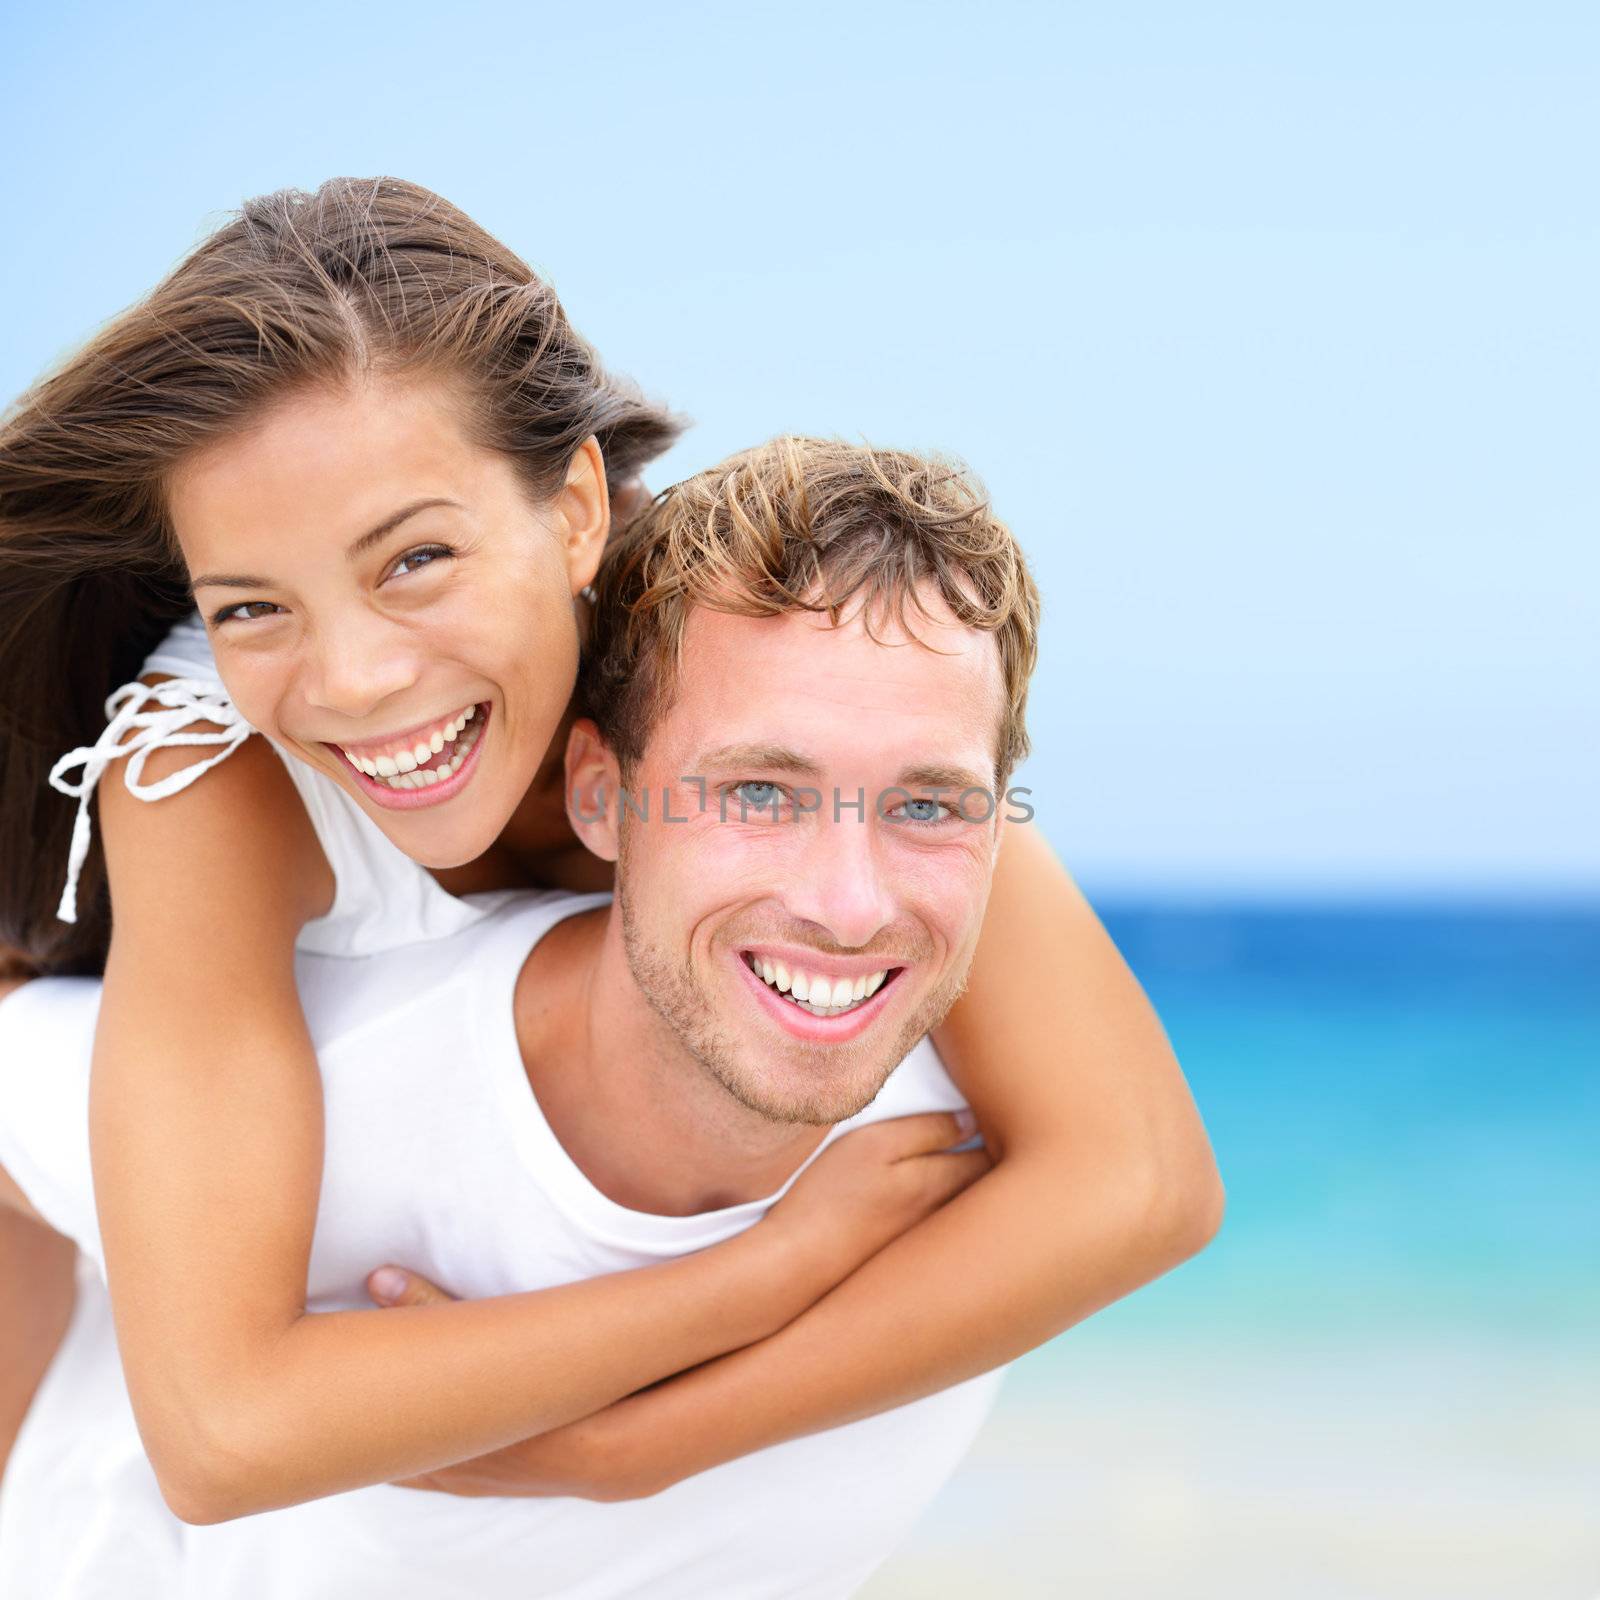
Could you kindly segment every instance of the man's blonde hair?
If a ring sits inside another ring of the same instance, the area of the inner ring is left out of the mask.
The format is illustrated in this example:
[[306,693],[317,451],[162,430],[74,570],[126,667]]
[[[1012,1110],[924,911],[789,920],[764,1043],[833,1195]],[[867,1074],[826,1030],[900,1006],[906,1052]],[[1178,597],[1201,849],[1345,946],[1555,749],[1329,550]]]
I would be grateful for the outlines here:
[[639,760],[656,723],[671,704],[688,615],[694,607],[760,618],[797,610],[827,614],[835,626],[849,603],[860,597],[869,634],[886,615],[915,637],[912,612],[929,617],[917,586],[929,579],[960,623],[996,635],[1007,696],[995,749],[997,786],[1002,787],[1029,747],[1024,721],[1028,684],[1037,656],[1038,593],[1014,535],[991,511],[980,485],[953,460],[789,435],[738,455],[667,490],[611,541],[596,579],[594,617],[581,682],[583,704],[626,771]]

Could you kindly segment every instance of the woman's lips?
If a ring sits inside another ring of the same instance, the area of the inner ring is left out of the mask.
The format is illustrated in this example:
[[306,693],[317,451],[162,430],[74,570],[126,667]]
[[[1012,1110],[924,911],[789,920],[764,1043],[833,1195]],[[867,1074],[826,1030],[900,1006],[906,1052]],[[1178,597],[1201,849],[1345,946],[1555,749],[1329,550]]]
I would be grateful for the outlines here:
[[462,748],[459,764],[453,774],[425,787],[394,788],[382,777],[374,777],[360,771],[338,745],[328,745],[360,792],[382,808],[397,811],[429,808],[449,801],[462,792],[478,765],[491,718],[492,706],[491,702],[481,702],[477,708],[477,715],[460,737]]
[[448,743],[453,745],[466,725],[477,717],[480,702],[470,702],[451,713],[377,739],[358,741],[333,741],[358,769],[372,776],[394,776],[425,764]]

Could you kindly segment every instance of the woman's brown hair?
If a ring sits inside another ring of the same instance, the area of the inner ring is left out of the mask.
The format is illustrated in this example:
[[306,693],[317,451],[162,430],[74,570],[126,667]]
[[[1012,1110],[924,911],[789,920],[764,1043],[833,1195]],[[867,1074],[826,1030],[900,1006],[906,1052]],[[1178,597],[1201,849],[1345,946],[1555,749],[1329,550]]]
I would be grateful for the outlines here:
[[164,485],[175,466],[199,447],[238,430],[290,391],[371,372],[418,372],[464,380],[474,437],[511,458],[535,500],[555,491],[582,441],[597,437],[613,488],[629,480],[676,438],[680,422],[603,369],[593,349],[573,330],[553,290],[513,253],[444,199],[414,184],[387,178],[333,178],[311,193],[286,189],[249,201],[140,302],[110,321],[86,346],[28,390],[0,421],[0,942],[22,952],[39,970],[95,972],[102,966],[110,927],[103,859],[96,844],[82,876],[76,924],[54,917],[74,819],[71,804],[46,784],[51,764],[67,750],[94,742],[105,725],[104,702],[192,604],[165,507]]

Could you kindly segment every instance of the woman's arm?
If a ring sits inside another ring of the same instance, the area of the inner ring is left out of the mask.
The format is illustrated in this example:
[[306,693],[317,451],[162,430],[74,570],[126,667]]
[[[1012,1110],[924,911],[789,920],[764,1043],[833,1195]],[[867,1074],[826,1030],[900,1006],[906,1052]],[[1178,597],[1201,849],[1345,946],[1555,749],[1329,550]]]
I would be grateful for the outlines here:
[[951,1203],[895,1241],[780,1333],[670,1380],[559,1431],[425,1477],[417,1486],[467,1494],[584,1494],[605,1500],[646,1494],[745,1453],[909,1402],[1009,1362],[1203,1249],[1220,1225],[1224,1195],[1206,1132],[1154,1012],[1095,916],[1035,828],[1013,825],[1006,835],[969,987],[935,1038],[942,1055],[975,1111],[996,1166]]
[[[431,1469],[563,1424],[667,1375],[771,1333],[958,1186],[958,1163],[900,1163],[826,1151],[810,1169],[817,1181],[784,1222],[676,1261],[548,1290],[396,1315],[305,1312],[305,1293],[322,1163],[321,1081],[294,985],[293,944],[300,927],[329,901],[328,870],[293,787],[269,746],[254,738],[192,788],[154,804],[137,803],[119,783],[104,787],[101,804],[116,917],[90,1092],[93,1168],[118,1340],[140,1431],[167,1500],[184,1520],[208,1523]],[[927,1119],[919,1136],[951,1142],[949,1119]]]
[[[0,1167],[0,1479],[35,1393],[65,1334],[76,1300],[76,1245],[49,1226],[5,1167]],[[17,953],[0,946],[0,1002],[25,982],[26,964]]]
[[70,1240],[53,1231],[39,1219],[6,1173],[0,1169],[0,1470],[1,1474],[29,1406],[65,1332],[74,1306],[76,1249]]

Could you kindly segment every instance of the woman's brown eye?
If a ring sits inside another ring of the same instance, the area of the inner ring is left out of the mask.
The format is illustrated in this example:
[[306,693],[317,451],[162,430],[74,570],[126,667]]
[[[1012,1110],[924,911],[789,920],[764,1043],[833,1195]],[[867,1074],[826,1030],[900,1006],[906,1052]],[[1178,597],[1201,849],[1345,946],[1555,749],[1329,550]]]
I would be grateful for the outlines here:
[[220,609],[213,617],[213,623],[218,625],[234,619],[245,620],[255,620],[260,614],[268,614],[279,609],[273,602],[246,602]]
[[421,547],[408,553],[399,559],[394,568],[394,575],[404,575],[407,570],[415,570],[415,567],[429,564],[437,559],[449,557],[455,553],[448,547],[440,546]]

